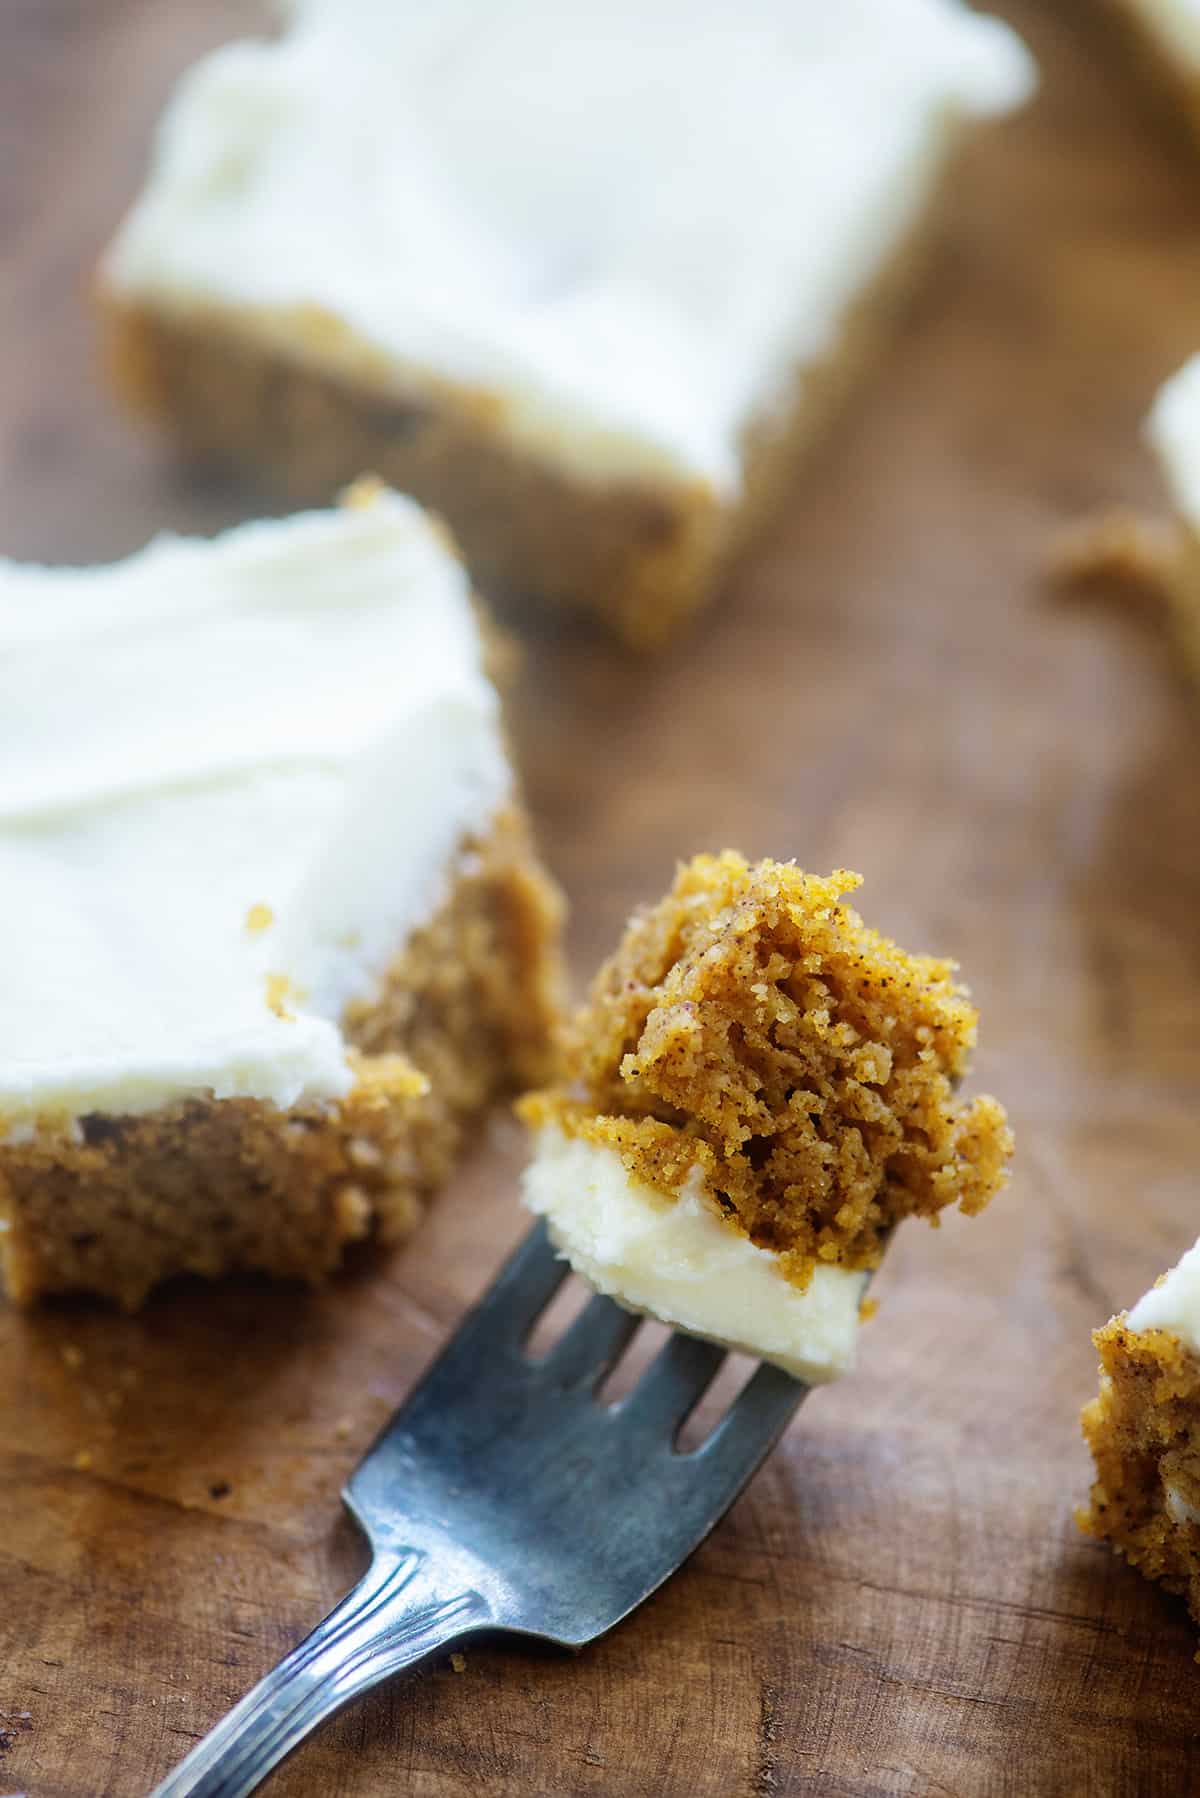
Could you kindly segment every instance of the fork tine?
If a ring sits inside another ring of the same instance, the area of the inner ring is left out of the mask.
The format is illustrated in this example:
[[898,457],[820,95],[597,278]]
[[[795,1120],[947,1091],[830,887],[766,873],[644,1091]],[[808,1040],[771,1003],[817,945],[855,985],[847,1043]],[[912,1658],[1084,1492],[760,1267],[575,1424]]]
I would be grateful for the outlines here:
[[641,1318],[626,1311],[606,1296],[594,1296],[546,1358],[545,1367],[557,1383],[564,1386],[598,1382],[616,1362],[641,1323]]
[[456,1352],[479,1353],[487,1341],[520,1344],[570,1272],[569,1264],[558,1256],[550,1240],[545,1220],[538,1220],[460,1328],[450,1347]]
[[707,1341],[676,1333],[667,1342],[630,1395],[616,1408],[630,1425],[660,1434],[675,1433],[688,1416],[713,1380],[727,1353],[725,1349]]
[[811,1388],[776,1367],[762,1363],[707,1439],[690,1455],[698,1470],[708,1468],[718,1477],[745,1480],[783,1432]]

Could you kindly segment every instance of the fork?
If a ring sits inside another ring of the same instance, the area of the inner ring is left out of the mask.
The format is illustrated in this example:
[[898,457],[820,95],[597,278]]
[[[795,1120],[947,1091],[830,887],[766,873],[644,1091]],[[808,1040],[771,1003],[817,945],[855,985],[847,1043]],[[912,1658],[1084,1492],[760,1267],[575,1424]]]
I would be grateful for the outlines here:
[[500,1632],[580,1649],[617,1624],[676,1570],[719,1520],[775,1443],[810,1389],[772,1366],[761,1365],[703,1443],[688,1453],[678,1447],[679,1432],[723,1363],[725,1349],[679,1333],[672,1335],[630,1393],[615,1405],[602,1406],[595,1395],[642,1320],[605,1297],[593,1297],[550,1352],[536,1360],[524,1349],[531,1330],[569,1273],[539,1222],[354,1471],[342,1498],[372,1550],[369,1570],[347,1597],[194,1748],[151,1798],[242,1798],[329,1716],[376,1684],[482,1632]]

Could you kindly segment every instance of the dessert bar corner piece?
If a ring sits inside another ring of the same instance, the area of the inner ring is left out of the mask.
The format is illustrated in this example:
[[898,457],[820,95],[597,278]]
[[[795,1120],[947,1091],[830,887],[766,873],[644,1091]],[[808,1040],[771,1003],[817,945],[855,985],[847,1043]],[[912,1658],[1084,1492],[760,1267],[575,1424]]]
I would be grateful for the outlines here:
[[1127,1313],[1121,1313],[1093,1335],[1101,1358],[1101,1390],[1083,1411],[1083,1429],[1097,1468],[1088,1507],[1078,1518],[1085,1532],[1109,1543],[1146,1577],[1185,1597],[1194,1620],[1200,1624],[1200,1242]]
[[546,1075],[557,988],[558,898],[538,867],[504,747],[497,697],[483,672],[479,630],[466,578],[442,533],[407,499],[362,488],[340,509],[240,527],[210,541],[163,538],[121,564],[81,571],[0,564],[0,917],[0,1262],[15,1301],[81,1288],[133,1305],[168,1275],[250,1269],[314,1279],[334,1267],[352,1238],[404,1235],[450,1166],[466,1121],[498,1092]]
[[748,0],[577,0],[568,10],[539,0],[451,0],[426,8],[366,0],[308,0],[276,41],[228,44],[185,76],[162,122],[147,183],[104,259],[99,281],[116,380],[135,406],[161,419],[192,454],[244,467],[307,502],[370,467],[447,518],[476,577],[488,586],[598,614],[634,645],[663,643],[711,592],[729,558],[785,490],[793,466],[875,351],[920,263],[936,191],[957,145],[979,120],[1020,104],[1032,85],[1031,62],[1010,29],[954,0]]
[[865,925],[843,899],[859,879],[842,871],[825,880],[771,860],[752,865],[730,851],[681,866],[670,894],[634,919],[568,1030],[562,1081],[520,1102],[535,1139],[524,1195],[578,1273],[631,1308],[757,1355],[811,1381],[831,1378],[851,1363],[867,1272],[879,1262],[887,1233],[906,1216],[936,1217],[948,1205],[977,1213],[1004,1183],[1012,1142],[1003,1110],[993,1098],[960,1099],[956,1089],[975,1039],[976,1013],[949,962],[909,954]]

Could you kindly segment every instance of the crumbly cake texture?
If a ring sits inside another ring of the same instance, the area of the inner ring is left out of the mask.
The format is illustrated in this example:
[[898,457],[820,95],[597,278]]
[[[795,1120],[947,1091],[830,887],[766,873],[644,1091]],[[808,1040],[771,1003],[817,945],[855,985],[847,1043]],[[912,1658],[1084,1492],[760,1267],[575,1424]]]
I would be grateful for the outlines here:
[[496,1096],[547,1075],[557,1010],[561,900],[538,866],[524,816],[515,808],[500,816],[488,838],[464,844],[449,894],[429,923],[415,931],[387,971],[373,1001],[352,1003],[342,1020],[356,1077],[345,1099],[282,1108],[254,1099],[192,1099],[137,1116],[94,1115],[68,1123],[46,1118],[16,1140],[0,1142],[0,1263],[11,1298],[24,1305],[50,1293],[87,1289],[134,1309],[157,1282],[182,1272],[214,1276],[244,1269],[315,1280],[336,1268],[348,1243],[372,1233],[394,1242],[414,1229],[426,1198],[449,1173],[467,1125]]
[[1093,1335],[1101,1363],[1101,1389],[1082,1414],[1083,1431],[1097,1466],[1089,1506],[1077,1519],[1085,1533],[1109,1543],[1146,1577],[1185,1597],[1193,1618],[1200,1624],[1200,1417],[1200,1358],[1171,1331],[1157,1328],[1134,1331],[1122,1313]]
[[908,953],[866,926],[843,899],[861,880],[842,870],[823,880],[776,861],[751,864],[727,851],[687,862],[664,900],[635,918],[566,1033],[564,1080],[522,1101],[524,1121],[616,1149],[630,1174],[676,1199],[699,1171],[730,1226],[777,1256],[782,1272],[802,1289],[819,1263],[861,1268],[878,1264],[886,1231],[908,1214],[931,1218],[950,1205],[978,1213],[1003,1184],[1013,1143],[1002,1106],[988,1096],[962,1101],[955,1091],[975,1040],[977,1015],[950,962]]
[[445,518],[476,580],[493,598],[592,616],[635,651],[654,651],[668,644],[712,597],[735,560],[768,527],[805,455],[833,423],[892,335],[936,250],[936,215],[926,220],[845,317],[836,342],[826,355],[797,372],[790,391],[745,434],[743,492],[732,504],[702,482],[605,482],[580,479],[518,448],[504,434],[501,396],[442,385],[439,395],[406,395],[380,383],[367,357],[356,372],[332,373],[314,364],[304,345],[335,330],[334,320],[302,311],[268,335],[250,316],[210,309],[153,308],[101,291],[107,364],[115,387],[131,410],[168,428],[190,459],[260,481],[293,503],[320,502],[367,469]]

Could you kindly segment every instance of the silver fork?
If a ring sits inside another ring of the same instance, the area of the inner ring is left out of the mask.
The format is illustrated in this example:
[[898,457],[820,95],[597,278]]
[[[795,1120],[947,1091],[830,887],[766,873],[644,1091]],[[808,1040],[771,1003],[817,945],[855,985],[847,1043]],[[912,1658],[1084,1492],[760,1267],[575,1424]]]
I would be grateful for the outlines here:
[[539,1222],[361,1462],[342,1496],[373,1552],[369,1571],[351,1593],[205,1737],[157,1788],[152,1798],[242,1798],[329,1716],[379,1682],[481,1632],[503,1631],[569,1648],[581,1648],[618,1623],[675,1571],[718,1521],[782,1433],[809,1389],[771,1366],[761,1365],[705,1441],[691,1453],[677,1448],[679,1432],[724,1361],[724,1349],[676,1333],[627,1397],[606,1408],[594,1396],[641,1321],[604,1297],[593,1297],[548,1355],[536,1360],[524,1351],[530,1332],[568,1273]]

